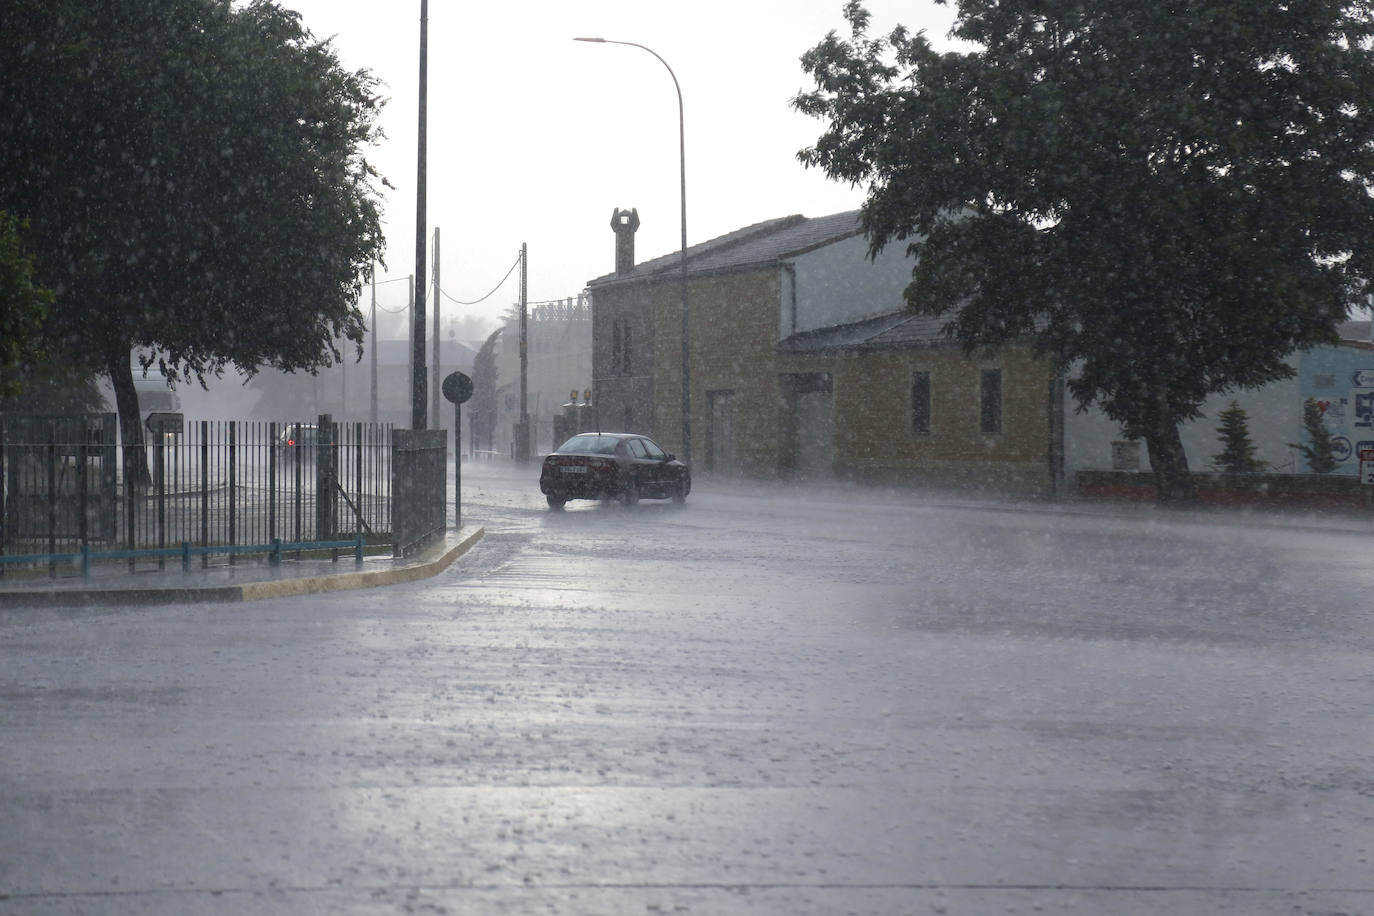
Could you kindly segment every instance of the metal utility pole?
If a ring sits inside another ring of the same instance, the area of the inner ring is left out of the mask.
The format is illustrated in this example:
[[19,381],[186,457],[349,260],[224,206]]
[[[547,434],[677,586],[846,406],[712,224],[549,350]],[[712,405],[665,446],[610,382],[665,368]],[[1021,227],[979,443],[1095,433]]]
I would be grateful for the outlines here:
[[427,429],[426,412],[427,391],[425,341],[425,315],[424,292],[426,273],[426,167],[427,135],[426,125],[427,103],[427,0],[421,0],[419,63],[419,89],[417,151],[417,182],[415,272],[414,276],[415,302],[412,319],[412,430]]
[[681,243],[679,261],[679,277],[681,332],[681,435],[682,453],[679,457],[687,464],[692,464],[691,415],[690,331],[687,256],[687,201],[685,155],[685,119],[682,92],[676,75],[665,59],[651,48],[634,42],[612,40],[599,37],[577,37],[575,41],[624,45],[638,48],[651,54],[666,68],[673,82],[677,98],[679,114],[680,205]]
[[520,320],[519,358],[520,362],[520,417],[517,427],[516,450],[516,460],[520,463],[528,462],[530,456],[529,439],[529,418],[527,409],[528,369],[527,278],[527,244],[521,243],[519,292]]
[[371,390],[369,420],[375,425],[378,421],[378,352],[379,340],[377,330],[377,314],[375,261],[371,273],[371,329],[372,333],[370,366],[371,374]]
[[430,392],[431,406],[431,426],[436,429],[441,428],[440,409],[441,368],[440,363],[441,350],[440,279],[440,230],[437,226],[433,231],[433,294],[432,301],[433,323],[432,362],[432,384]]
[[[407,279],[407,309],[413,329],[414,323],[415,301],[415,277],[411,274]],[[413,345],[409,348],[407,356],[408,376],[411,380],[412,388],[415,374],[415,350]]]

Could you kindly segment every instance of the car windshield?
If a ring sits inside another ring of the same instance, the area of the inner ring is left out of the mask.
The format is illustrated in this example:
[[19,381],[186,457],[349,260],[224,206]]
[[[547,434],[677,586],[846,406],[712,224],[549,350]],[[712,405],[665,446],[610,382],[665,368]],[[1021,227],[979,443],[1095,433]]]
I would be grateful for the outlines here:
[[562,453],[614,454],[618,440],[613,436],[591,435],[577,435],[565,442],[557,451]]

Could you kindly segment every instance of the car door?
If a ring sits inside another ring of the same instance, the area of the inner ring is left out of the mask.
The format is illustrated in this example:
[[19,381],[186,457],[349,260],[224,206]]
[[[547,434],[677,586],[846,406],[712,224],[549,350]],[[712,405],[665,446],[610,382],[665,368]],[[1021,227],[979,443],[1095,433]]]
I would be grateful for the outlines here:
[[671,470],[668,464],[666,453],[653,441],[645,439],[641,440],[645,453],[645,468],[644,475],[648,483],[648,488],[658,495],[669,494],[670,476]]
[[629,465],[632,479],[640,492],[644,492],[653,488],[652,473],[644,440],[637,438],[626,439],[626,449],[629,459]]

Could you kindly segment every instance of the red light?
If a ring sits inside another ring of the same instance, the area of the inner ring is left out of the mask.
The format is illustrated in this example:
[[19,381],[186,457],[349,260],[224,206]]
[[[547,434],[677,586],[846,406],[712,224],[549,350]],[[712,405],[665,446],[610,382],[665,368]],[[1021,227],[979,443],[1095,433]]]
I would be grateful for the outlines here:
[[294,439],[288,439],[288,444],[289,446],[293,446],[296,444]]

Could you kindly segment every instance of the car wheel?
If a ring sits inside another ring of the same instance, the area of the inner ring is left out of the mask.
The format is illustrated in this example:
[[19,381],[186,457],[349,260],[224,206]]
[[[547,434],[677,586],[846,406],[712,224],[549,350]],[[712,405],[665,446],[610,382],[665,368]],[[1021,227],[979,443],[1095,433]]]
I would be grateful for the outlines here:
[[564,498],[552,495],[548,495],[546,498],[549,508],[555,510],[561,510],[564,508],[566,501]]
[[682,482],[678,482],[673,488],[671,496],[672,502],[677,505],[681,505],[685,504],[687,495],[685,486]]
[[630,506],[637,504],[640,498],[638,488],[634,481],[630,481],[620,495],[620,500],[623,505]]

